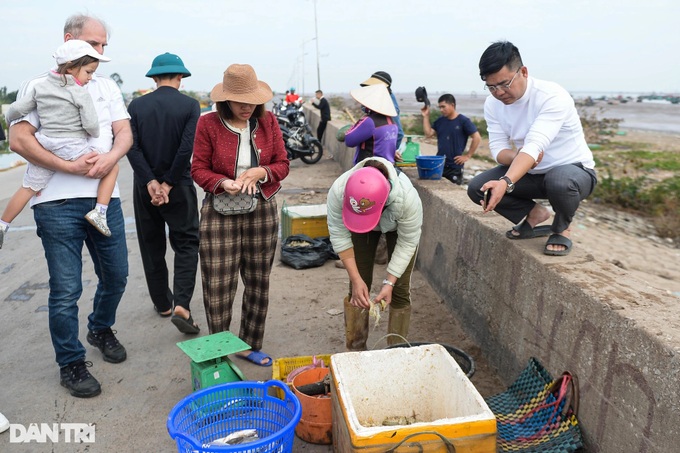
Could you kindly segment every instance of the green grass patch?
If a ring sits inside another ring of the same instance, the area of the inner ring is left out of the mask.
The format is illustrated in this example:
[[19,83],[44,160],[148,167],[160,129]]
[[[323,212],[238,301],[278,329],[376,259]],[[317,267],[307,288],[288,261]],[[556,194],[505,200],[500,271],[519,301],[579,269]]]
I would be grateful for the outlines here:
[[484,118],[472,117],[470,119],[477,128],[482,138],[488,138],[488,131],[487,124]]
[[634,178],[628,177],[614,178],[610,172],[605,176],[600,172],[599,182],[593,194],[594,201],[612,206],[619,209],[623,209],[650,218],[660,237],[666,237],[676,239],[680,238],[680,176],[675,176],[659,181],[653,181],[644,176]]
[[[410,115],[401,115],[402,126],[406,135],[424,135],[424,131],[422,119],[422,114],[412,114]],[[470,119],[477,128],[483,138],[488,138],[487,124],[484,118],[470,117]],[[430,109],[430,124],[432,124],[441,116],[441,112],[436,109]]]
[[606,146],[608,147],[593,152],[595,161],[598,167],[625,167],[629,169],[648,172],[657,171],[661,171],[680,172],[680,154],[674,152],[664,151],[654,151],[641,149],[626,151],[610,149],[611,144]]
[[620,154],[622,157],[635,164],[640,168],[644,170],[680,171],[680,157],[677,153],[667,152],[648,151],[628,151]]

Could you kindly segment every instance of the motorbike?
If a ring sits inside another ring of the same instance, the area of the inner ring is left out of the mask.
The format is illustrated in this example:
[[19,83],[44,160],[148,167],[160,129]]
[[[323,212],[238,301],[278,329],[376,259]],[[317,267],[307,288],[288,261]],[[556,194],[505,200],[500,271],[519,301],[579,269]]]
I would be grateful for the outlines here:
[[275,104],[273,110],[277,118],[283,137],[289,160],[300,158],[305,164],[313,164],[318,162],[321,158],[323,154],[323,148],[319,140],[313,136],[311,128],[307,122],[304,113],[300,107],[283,102],[282,104]]
[[323,148],[319,140],[313,136],[309,124],[304,124],[280,125],[281,130],[288,155],[289,161],[299,157],[305,164],[313,164],[318,162],[321,158],[323,154]]
[[274,104],[272,111],[276,116],[279,121],[279,124],[285,126],[288,124],[284,121],[288,119],[288,123],[294,123],[298,122],[304,124],[307,122],[304,112],[302,109],[302,103],[298,101],[294,103],[288,103],[283,101],[279,104]]

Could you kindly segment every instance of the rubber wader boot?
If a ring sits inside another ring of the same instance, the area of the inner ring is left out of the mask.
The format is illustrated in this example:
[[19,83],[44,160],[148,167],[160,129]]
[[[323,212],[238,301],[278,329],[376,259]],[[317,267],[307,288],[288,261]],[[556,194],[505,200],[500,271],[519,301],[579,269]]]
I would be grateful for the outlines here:
[[346,349],[349,351],[365,351],[368,337],[368,324],[369,312],[367,309],[357,308],[350,304],[350,296],[344,298],[344,311],[346,342]]
[[392,345],[406,342],[408,335],[411,312],[411,307],[410,305],[406,307],[397,309],[390,306],[389,311],[388,334],[398,334],[396,335],[389,335],[387,338],[388,345]]

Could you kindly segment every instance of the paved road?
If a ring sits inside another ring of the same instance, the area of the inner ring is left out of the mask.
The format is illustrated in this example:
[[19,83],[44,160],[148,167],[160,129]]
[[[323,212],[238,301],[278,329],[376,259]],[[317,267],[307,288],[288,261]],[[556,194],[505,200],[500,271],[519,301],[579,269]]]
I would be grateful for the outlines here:
[[[93,362],[92,373],[103,385],[102,395],[92,399],[74,399],[59,384],[59,374],[47,328],[48,275],[40,241],[37,237],[31,209],[26,209],[15,222],[0,253],[0,410],[11,422],[27,426],[32,423],[96,423],[96,443],[77,446],[65,443],[63,435],[57,444],[9,444],[9,432],[0,435],[0,452],[144,452],[177,451],[166,430],[166,418],[173,406],[191,391],[189,360],[174,344],[187,338],[176,330],[169,321],[156,316],[148,297],[136,240],[131,199],[132,174],[127,161],[122,160],[119,180],[126,219],[126,230],[130,269],[128,287],[118,312],[116,328],[119,338],[128,350],[128,360],[120,365],[103,362],[100,352],[86,344],[87,359]],[[329,309],[341,307],[341,297],[347,287],[346,273],[329,262],[321,268],[298,271],[281,265],[277,256],[272,278],[272,297],[265,341],[266,350],[275,357],[291,357],[344,351],[343,316],[329,314]],[[414,285],[422,295],[421,310],[412,322],[413,341],[433,341],[460,346],[463,336],[451,315],[418,272],[414,276]],[[325,192],[340,171],[339,165],[326,157],[318,164],[309,167],[295,160],[282,192],[277,197],[279,203],[313,202],[315,197],[325,199]],[[80,318],[80,339],[84,341],[87,319],[96,281],[89,258],[85,256]],[[0,206],[5,206],[8,198],[20,184],[23,168],[0,172]],[[271,378],[271,368],[263,368],[238,360],[238,365],[248,379],[266,380]],[[203,329],[201,334],[207,334],[199,281],[194,294],[193,315]],[[328,452],[330,447],[307,444],[296,439],[295,451]],[[369,344],[374,345],[384,333],[371,333]],[[483,377],[486,371],[482,360],[477,376]],[[420,328],[426,322],[436,327]],[[235,319],[241,316],[236,308]]]

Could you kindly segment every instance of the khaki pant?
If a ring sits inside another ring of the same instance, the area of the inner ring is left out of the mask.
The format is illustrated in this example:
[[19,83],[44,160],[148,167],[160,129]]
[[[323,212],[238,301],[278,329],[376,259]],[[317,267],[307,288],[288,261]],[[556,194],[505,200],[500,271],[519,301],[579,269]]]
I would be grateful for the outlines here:
[[[368,287],[370,292],[373,278],[374,261],[379,240],[382,233],[380,232],[373,231],[366,233],[352,233],[352,239],[356,263],[361,277]],[[410,306],[410,284],[412,272],[415,262],[416,252],[412,258],[403,274],[397,281],[393,290],[391,306],[395,308],[404,308]],[[388,256],[390,260],[398,238],[397,231],[384,233],[386,237]],[[350,283],[349,294],[351,297],[352,290]]]
[[[393,290],[392,300],[389,311],[388,333],[394,333],[400,336],[389,336],[387,341],[390,345],[404,342],[401,337],[407,338],[411,310],[410,291],[410,282],[416,254],[412,258],[403,274],[397,281]],[[351,297],[352,288],[350,283],[349,294],[344,300],[344,313],[346,340],[346,348],[350,351],[359,351],[366,350],[366,343],[368,338],[369,320],[368,310],[352,306],[349,302]],[[352,233],[352,238],[356,263],[361,277],[370,290],[372,285],[374,262],[377,247],[382,233],[373,231],[365,234]],[[387,232],[386,237],[388,257],[391,258],[397,239],[397,232]]]

